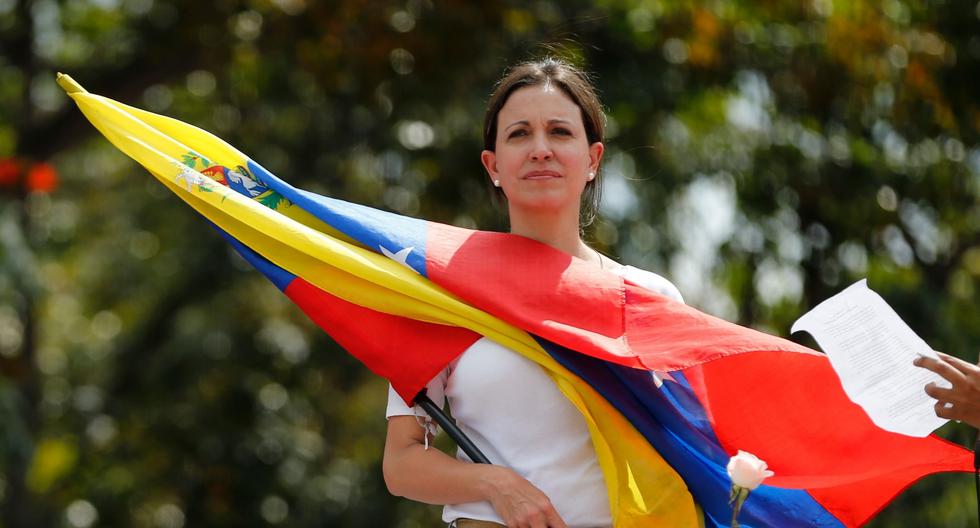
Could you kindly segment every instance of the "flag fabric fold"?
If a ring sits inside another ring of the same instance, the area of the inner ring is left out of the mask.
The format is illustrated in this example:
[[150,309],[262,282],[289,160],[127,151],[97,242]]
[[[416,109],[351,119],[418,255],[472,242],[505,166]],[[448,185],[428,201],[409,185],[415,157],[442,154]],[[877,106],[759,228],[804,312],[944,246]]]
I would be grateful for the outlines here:
[[406,217],[295,189],[214,135],[190,125],[89,93],[65,75],[57,79],[97,130],[207,219],[239,252],[347,350],[374,372],[388,379],[407,402],[440,370],[482,335],[489,337],[539,363],[584,417],[605,475],[615,526],[727,526],[731,516],[726,465],[729,456],[742,449],[763,458],[777,474],[750,495],[738,517],[743,526],[859,526],[901,491],[923,476],[942,471],[972,471],[972,453],[937,437],[913,438],[881,430],[846,396],[824,355],[791,342],[718,319],[656,294],[547,246],[515,235],[468,230]]

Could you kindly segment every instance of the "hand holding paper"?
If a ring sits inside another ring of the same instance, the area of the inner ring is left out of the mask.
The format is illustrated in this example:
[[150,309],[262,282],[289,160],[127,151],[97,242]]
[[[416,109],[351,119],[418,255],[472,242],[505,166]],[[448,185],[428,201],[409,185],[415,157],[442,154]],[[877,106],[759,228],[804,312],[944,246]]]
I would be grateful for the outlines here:
[[806,331],[812,335],[827,354],[849,398],[864,409],[875,424],[886,430],[913,436],[924,437],[947,422],[934,413],[934,401],[922,388],[931,382],[943,387],[950,387],[948,383],[935,373],[914,366],[912,361],[918,357],[938,359],[936,353],[917,335],[910,329],[881,297],[867,287],[866,280],[861,280],[820,304],[795,322],[791,332]]
[[955,357],[939,353],[937,359],[921,357],[916,359],[914,364],[934,372],[949,382],[949,388],[932,384],[925,386],[925,392],[937,400],[935,407],[936,414],[943,418],[964,421],[975,427],[980,428],[980,366],[972,364]]

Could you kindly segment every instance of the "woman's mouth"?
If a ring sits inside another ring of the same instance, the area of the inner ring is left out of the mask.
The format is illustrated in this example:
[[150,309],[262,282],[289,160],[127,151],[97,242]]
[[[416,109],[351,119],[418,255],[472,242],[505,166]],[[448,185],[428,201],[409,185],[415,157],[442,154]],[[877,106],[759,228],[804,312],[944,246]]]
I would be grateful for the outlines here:
[[545,179],[562,178],[561,174],[555,171],[549,171],[545,170],[543,171],[532,171],[525,174],[522,179],[529,180],[540,180]]

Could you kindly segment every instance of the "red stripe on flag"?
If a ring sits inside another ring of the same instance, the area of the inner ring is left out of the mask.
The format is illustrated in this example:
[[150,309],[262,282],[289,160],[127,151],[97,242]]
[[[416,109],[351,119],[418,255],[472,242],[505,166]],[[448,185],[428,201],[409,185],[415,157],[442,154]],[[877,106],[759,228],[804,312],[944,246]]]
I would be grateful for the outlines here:
[[629,350],[622,338],[624,331],[622,279],[612,273],[602,272],[594,265],[528,238],[511,234],[469,230],[430,222],[426,251],[427,256],[426,271],[429,278],[473,305],[531,333],[575,350],[600,357],[619,354],[617,362],[637,364],[630,357]]
[[785,339],[738,325],[704,313],[695,308],[626,282],[625,323],[628,341],[643,366],[650,370],[663,371],[679,370],[727,356],[748,352],[769,351],[783,351],[823,357],[820,353]]
[[472,231],[431,222],[427,239],[427,275],[436,283],[462,298],[467,302],[537,336],[584,354],[626,366],[663,372],[682,369],[731,354],[764,350],[789,350],[806,353],[817,353],[790,341],[742,327],[705,314],[693,308],[625,281],[615,273],[599,270],[597,266],[530,239],[510,234]]
[[941,471],[972,471],[972,452],[934,436],[919,438],[888,432],[875,426],[862,408],[849,400],[827,359],[824,355],[787,352],[763,352],[737,355],[686,370],[685,374],[707,413],[722,447],[731,455],[740,450],[749,451],[765,461],[776,474],[765,482],[770,485],[791,488],[804,488],[823,506],[848,526],[861,525],[916,479]]
[[406,402],[411,402],[421,389],[450,362],[478,339],[479,335],[466,329],[417,321],[376,311],[351,303],[329,294],[298,277],[284,291],[316,324],[322,328],[340,345],[374,372],[390,381],[393,387]]

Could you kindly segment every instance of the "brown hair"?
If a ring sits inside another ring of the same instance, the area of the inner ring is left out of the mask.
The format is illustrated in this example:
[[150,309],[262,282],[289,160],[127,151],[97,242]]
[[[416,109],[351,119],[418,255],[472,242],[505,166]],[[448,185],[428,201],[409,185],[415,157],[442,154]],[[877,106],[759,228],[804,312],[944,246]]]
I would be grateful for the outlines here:
[[[602,142],[604,137],[605,116],[595,89],[586,73],[564,61],[550,56],[544,59],[522,63],[510,69],[497,84],[489,100],[484,122],[484,149],[495,151],[499,112],[513,93],[520,88],[543,85],[552,85],[557,87],[579,107],[588,143]],[[598,170],[596,177],[587,183],[582,198],[581,225],[585,226],[590,225],[595,218],[601,196],[601,179]],[[498,197],[503,193],[499,188],[492,188]]]

